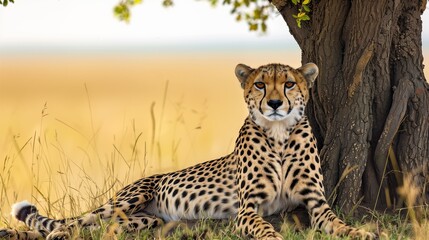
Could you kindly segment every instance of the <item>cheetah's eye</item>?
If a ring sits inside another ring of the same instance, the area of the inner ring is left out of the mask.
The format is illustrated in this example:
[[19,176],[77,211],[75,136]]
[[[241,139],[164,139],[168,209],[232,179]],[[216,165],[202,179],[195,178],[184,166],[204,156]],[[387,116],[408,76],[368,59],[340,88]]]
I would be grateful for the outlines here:
[[261,90],[265,88],[265,83],[261,82],[255,82],[254,85],[256,89]]
[[296,83],[294,82],[288,81],[290,82],[286,82],[285,84],[285,88],[290,89],[294,87]]

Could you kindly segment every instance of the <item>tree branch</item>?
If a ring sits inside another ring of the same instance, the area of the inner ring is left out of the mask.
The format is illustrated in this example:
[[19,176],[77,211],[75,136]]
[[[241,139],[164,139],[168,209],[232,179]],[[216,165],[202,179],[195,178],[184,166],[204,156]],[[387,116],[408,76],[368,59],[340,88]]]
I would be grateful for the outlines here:
[[[305,49],[303,43],[305,39],[307,39],[311,31],[310,23],[306,21],[307,22],[303,22],[302,26],[300,29],[298,26],[294,17],[293,19],[293,14],[297,14],[298,10],[297,7],[292,4],[286,0],[272,0],[271,3],[275,6],[286,22],[289,28],[290,33],[292,34],[297,42],[301,49]],[[315,5],[314,1],[313,4],[313,8],[314,10]],[[310,22],[312,21],[311,19]]]
[[401,124],[407,110],[407,105],[408,101],[412,95],[413,91],[413,87],[411,82],[407,79],[401,79],[397,88],[393,96],[392,108],[390,110],[387,118],[385,123],[383,131],[377,144],[374,156],[375,164],[375,168],[377,176],[379,182],[382,183],[384,178],[383,173],[386,165],[389,148],[392,143],[395,136]]

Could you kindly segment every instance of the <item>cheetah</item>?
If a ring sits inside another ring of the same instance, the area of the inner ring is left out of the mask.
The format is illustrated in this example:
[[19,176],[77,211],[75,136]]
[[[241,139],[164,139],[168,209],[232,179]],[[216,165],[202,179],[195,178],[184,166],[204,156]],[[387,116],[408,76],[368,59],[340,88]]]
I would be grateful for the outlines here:
[[143,229],[154,228],[168,221],[206,218],[217,219],[234,219],[236,228],[242,235],[256,239],[284,239],[263,217],[284,211],[289,211],[301,205],[307,209],[313,228],[337,236],[342,235],[367,239],[374,239],[376,235],[361,229],[350,227],[337,217],[328,204],[324,194],[323,179],[316,141],[307,118],[304,113],[306,104],[310,96],[309,90],[312,86],[318,74],[318,67],[311,62],[296,69],[283,64],[268,64],[255,69],[243,64],[236,65],[235,74],[242,87],[249,114],[240,130],[233,152],[221,158],[201,163],[178,171],[146,177],[136,181],[120,190],[106,203],[98,208],[78,217],[67,219],[53,219],[40,215],[36,207],[26,201],[15,204],[12,209],[12,216],[25,223],[31,230],[25,231],[6,229],[0,231],[0,237],[15,239],[71,239],[75,233],[75,229],[98,224],[99,220],[109,220],[117,222],[124,231],[135,232]]

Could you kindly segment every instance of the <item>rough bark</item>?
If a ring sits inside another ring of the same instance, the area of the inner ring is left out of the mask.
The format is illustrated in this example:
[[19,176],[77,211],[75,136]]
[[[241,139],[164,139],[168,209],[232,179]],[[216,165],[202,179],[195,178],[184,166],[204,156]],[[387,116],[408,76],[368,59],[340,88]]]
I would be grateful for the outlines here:
[[[273,2],[287,23],[291,32],[302,50],[302,62],[314,62],[319,66],[320,74],[312,91],[312,98],[307,109],[312,125],[319,143],[326,192],[330,200],[348,212],[363,202],[373,207],[388,208],[398,200],[396,189],[401,182],[401,176],[397,173],[421,167],[429,158],[429,89],[423,73],[423,62],[421,40],[421,16],[422,2],[417,0],[408,1],[404,0],[355,1],[334,0],[312,1],[311,21],[303,23],[302,28],[298,28],[292,15],[297,12],[297,7],[285,0]],[[394,161],[389,161],[389,151],[393,151],[400,168],[395,167]]]

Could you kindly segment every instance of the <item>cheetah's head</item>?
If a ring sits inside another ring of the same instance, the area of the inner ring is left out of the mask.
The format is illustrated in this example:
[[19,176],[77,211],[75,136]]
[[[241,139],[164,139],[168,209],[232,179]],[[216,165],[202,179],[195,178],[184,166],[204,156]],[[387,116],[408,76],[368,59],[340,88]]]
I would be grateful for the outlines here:
[[309,90],[312,86],[318,74],[318,67],[313,63],[308,63],[297,69],[295,69],[289,66],[280,64],[270,64],[262,66],[256,69],[250,67],[243,64],[236,65],[235,73],[244,91],[245,100],[248,105],[249,111],[252,118],[255,122],[267,121],[271,122],[292,120],[296,123],[303,115],[305,106],[309,98]]

